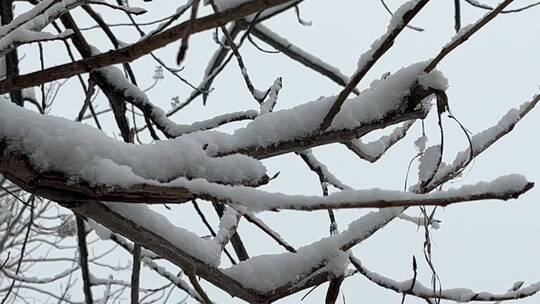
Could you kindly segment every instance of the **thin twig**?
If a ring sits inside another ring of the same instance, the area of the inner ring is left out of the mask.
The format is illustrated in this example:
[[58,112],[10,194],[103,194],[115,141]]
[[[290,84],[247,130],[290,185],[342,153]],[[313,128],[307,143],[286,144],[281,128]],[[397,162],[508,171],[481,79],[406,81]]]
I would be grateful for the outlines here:
[[141,260],[142,246],[138,244],[134,244],[133,251],[133,264],[131,278],[131,304],[139,304],[139,298],[140,280]]
[[394,41],[404,28],[429,1],[430,0],[420,0],[415,5],[415,6],[408,10],[401,16],[392,17],[402,19],[398,22],[392,22],[393,27],[386,32],[382,38],[382,42],[378,43],[376,47],[370,50],[362,55],[360,65],[357,70],[351,78],[351,80],[347,85],[340,93],[332,105],[322,122],[319,129],[321,131],[328,129],[334,118],[340,110],[342,105],[354,89],[373,66],[393,45]]
[[82,276],[83,282],[83,286],[85,301],[88,304],[94,303],[92,293],[91,286],[92,284],[90,276],[90,272],[88,262],[88,251],[86,239],[86,230],[84,220],[78,215],[76,215],[77,233],[79,253],[79,262],[81,269]]

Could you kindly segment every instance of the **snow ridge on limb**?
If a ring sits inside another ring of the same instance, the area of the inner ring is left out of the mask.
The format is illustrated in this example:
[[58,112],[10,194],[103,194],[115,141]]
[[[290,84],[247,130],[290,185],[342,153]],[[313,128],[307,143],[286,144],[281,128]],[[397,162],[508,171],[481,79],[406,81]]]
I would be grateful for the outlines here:
[[112,66],[98,70],[104,79],[114,91],[124,97],[126,101],[132,104],[141,110],[156,126],[160,130],[169,138],[175,138],[189,133],[216,128],[227,123],[244,120],[248,120],[256,118],[259,113],[255,110],[241,111],[220,115],[207,120],[196,122],[190,125],[186,125],[178,124],[171,120],[163,110],[153,104],[145,93],[127,79],[118,68]]
[[270,294],[282,288],[300,283],[309,276],[317,272],[323,272],[327,275],[339,276],[346,271],[348,263],[348,254],[338,249],[336,238],[326,238],[319,241],[298,249],[296,253],[288,252],[277,254],[256,256],[231,267],[223,270],[223,272],[240,283],[244,287],[262,293]]
[[[424,116],[430,107],[422,103],[423,99],[431,94],[429,90],[416,84],[420,78],[430,79],[434,77],[438,81],[444,80],[438,71],[434,71],[428,74],[422,72],[428,62],[419,62],[403,68],[399,70],[385,79],[373,81],[368,89],[361,92],[359,96],[348,99],[327,130],[321,133],[318,128],[325,114],[333,104],[336,97],[323,97],[317,100],[303,104],[287,110],[277,111],[259,116],[245,127],[237,130],[231,135],[212,132],[204,133],[209,145],[207,151],[212,155],[226,155],[232,153],[242,153],[258,158],[265,158],[329,143],[340,142],[359,137],[375,129],[380,129],[404,121]],[[444,87],[447,83],[442,83],[438,87]],[[193,134],[194,138],[201,134]]]
[[380,159],[391,147],[406,136],[408,130],[411,128],[415,121],[411,120],[404,123],[400,126],[396,128],[388,135],[383,136],[376,140],[368,143],[364,143],[361,139],[355,139],[345,143],[345,145],[348,149],[352,151],[361,158],[370,162],[373,163]]
[[[243,299],[249,302],[262,302],[264,298],[260,295],[244,288],[237,282],[221,272],[218,268],[203,261],[216,262],[212,253],[219,252],[219,247],[206,252],[205,249],[213,248],[214,243],[210,240],[205,241],[185,230],[181,233],[174,233],[180,231],[168,222],[160,222],[157,226],[153,220],[141,225],[140,210],[148,207],[131,205],[123,206],[116,206],[114,210],[105,205],[101,203],[95,202],[91,204],[63,204],[79,214],[93,218],[98,223],[107,227],[112,231],[133,240],[137,239],[140,244],[176,265],[184,269],[193,269],[199,276],[232,295]],[[169,229],[165,234],[160,234],[160,226]],[[161,215],[156,214],[162,221]],[[184,247],[178,247],[182,243]]]
[[261,181],[266,179],[266,170],[260,162],[246,156],[238,155],[216,158],[207,156],[199,143],[184,137],[164,142],[139,146],[119,142],[90,127],[61,118],[46,117],[13,105],[7,102],[0,102],[0,142],[4,143],[3,151],[25,155],[38,171],[60,172],[75,184],[78,179],[92,185],[105,185],[111,187],[127,187],[131,185],[144,183],[156,185],[172,180],[180,176],[192,178],[200,177],[218,182],[235,184],[244,182]]
[[418,206],[429,205],[446,206],[455,203],[488,199],[499,199],[504,200],[515,198],[531,189],[534,185],[521,175],[514,174],[502,176],[490,182],[482,182],[453,189],[426,194],[418,194],[409,192],[377,189],[359,190],[345,190],[322,197],[318,196],[289,195],[278,193],[273,193],[242,186],[232,186],[213,184],[201,179],[187,180],[182,178],[171,182],[170,184],[185,188],[191,193],[201,198],[213,201],[218,201],[226,204],[242,206],[254,211],[269,210],[301,210],[308,211],[330,209],[359,208],[388,208],[406,206]]
[[[511,109],[493,126],[483,131],[471,136],[472,152],[473,157],[476,157],[486,150],[498,140],[512,131],[515,126],[519,123],[521,119],[525,116],[537,105],[540,100],[540,94],[536,94],[530,101],[523,103],[520,107]],[[447,165],[439,170],[431,183],[427,186],[431,189],[458,176],[461,172],[469,163],[471,152],[471,148],[470,147],[465,150],[458,153],[452,163]]]
[[30,10],[16,17],[13,21],[6,25],[0,27],[0,56],[4,55],[14,48],[21,44],[45,39],[48,40],[55,38],[63,38],[71,33],[68,32],[56,37],[54,35],[45,33],[38,33],[53,21],[58,18],[64,13],[88,2],[88,0],[64,0],[60,1],[54,0],[46,0],[40,2]]
[[413,286],[413,281],[409,280],[400,282],[394,280],[383,276],[377,273],[370,271],[363,266],[359,259],[351,257],[351,262],[360,273],[374,283],[380,286],[394,291],[401,294],[406,294],[425,299],[441,299],[463,303],[474,301],[501,301],[518,299],[527,297],[535,294],[540,291],[540,282],[534,283],[528,286],[517,288],[501,294],[496,294],[488,292],[476,292],[466,288],[457,288],[441,290],[433,290],[433,288],[427,287],[416,281]]
[[[238,281],[243,287],[260,292],[268,293],[271,298],[272,293],[287,286],[311,286],[316,284],[319,275],[323,272],[326,279],[340,276],[345,273],[349,260],[349,255],[345,252],[367,238],[381,226],[385,225],[394,218],[403,212],[404,208],[388,208],[377,212],[371,212],[350,224],[348,229],[340,233],[326,238],[299,249],[294,253],[285,253],[274,255],[264,255],[255,257],[224,270],[226,274]],[[501,178],[490,184],[481,184],[469,187],[468,189],[486,190],[492,187],[498,191],[505,192],[504,187],[513,183],[520,184],[520,176],[511,176],[507,178]],[[462,193],[467,187],[456,190],[451,190],[450,192]],[[445,197],[448,193],[437,193],[433,195]],[[476,298],[469,294],[469,300]],[[265,272],[265,276],[255,275]],[[533,294],[539,290],[532,290]],[[524,296],[530,294],[524,292]],[[462,299],[467,299],[463,295]]]
[[358,64],[358,68],[351,78],[351,80],[340,93],[321,121],[320,130],[323,131],[331,126],[335,118],[339,113],[347,98],[354,89],[367,73],[374,65],[392,46],[396,38],[406,26],[427,3],[430,0],[410,0],[402,5],[392,16],[386,33],[373,43],[370,49],[361,55]]
[[341,190],[349,190],[353,189],[353,188],[345,184],[335,176],[328,170],[327,166],[318,160],[313,153],[311,149],[310,149],[297,153],[303,159],[310,169],[318,174],[320,181],[328,183]]
[[[324,109],[329,107],[333,101],[332,97],[302,105],[292,109],[269,113],[258,117],[246,127],[238,130],[232,135],[216,132],[198,132],[179,137],[170,141],[140,146],[130,145],[117,142],[98,131],[66,120],[42,116],[6,103],[0,103],[0,136],[7,152],[16,152],[29,157],[30,164],[40,171],[52,171],[61,173],[71,181],[81,180],[91,185],[100,184],[125,188],[130,185],[155,186],[182,176],[188,178],[204,178],[212,182],[232,184],[245,183],[252,185],[263,183],[267,180],[265,169],[260,162],[246,156],[234,154],[240,152],[261,158],[288,152],[308,140],[312,146],[343,140],[343,136],[356,137],[374,129],[425,114],[421,99],[429,93],[425,92],[414,100],[414,109],[407,111],[411,87],[419,77],[427,77],[423,71],[425,63],[418,63],[402,69],[386,79],[374,81],[369,88],[346,104],[329,129],[323,134],[316,133]],[[138,90],[125,91],[126,96],[136,95]],[[210,157],[213,155],[228,155],[221,157]],[[427,75],[438,75],[434,72]],[[116,196],[109,199],[117,200]]]
[[[97,198],[111,200],[119,196],[123,201],[151,203],[171,200],[178,202],[199,196],[216,201],[214,195],[221,195],[220,190],[235,189],[233,199],[245,199],[242,189],[247,187],[224,187],[223,177],[212,181],[205,169],[195,163],[185,169],[203,176],[195,179],[191,174],[168,175],[162,172],[153,172],[142,177],[131,168],[140,169],[136,161],[120,168],[118,175],[131,174],[141,177],[140,183],[134,180],[127,186],[114,184],[102,186],[85,184],[84,180],[61,174],[52,170],[35,172],[31,154],[22,155],[20,151],[6,148],[13,148],[11,138],[4,141],[0,135],[0,150],[3,157],[0,161],[0,172],[6,172],[8,177],[24,185],[31,191],[40,186],[45,191],[63,191],[64,199],[72,193],[72,187],[82,191],[74,195],[73,202],[61,201],[65,206],[90,217],[133,240],[140,246],[139,242],[164,258],[185,269],[197,293],[204,295],[194,275],[198,275],[235,296],[250,302],[266,303],[318,283],[345,277],[352,272],[345,272],[348,262],[342,253],[363,241],[400,214],[405,208],[386,208],[377,212],[372,212],[356,221],[340,235],[336,235],[337,228],[331,230],[332,238],[317,242],[301,250],[309,262],[298,255],[286,255],[255,258],[237,267],[267,269],[272,264],[280,264],[277,275],[278,281],[271,284],[263,282],[253,290],[244,286],[242,279],[232,278],[216,267],[222,248],[236,228],[239,216],[236,212],[252,215],[251,209],[231,201],[229,206],[217,203],[221,207],[230,209],[228,213],[221,217],[220,230],[213,241],[201,240],[195,235],[167,223],[143,206],[131,204],[125,205],[116,203],[110,208],[105,204],[93,201]],[[372,89],[383,98],[396,99],[392,107],[384,108],[383,114],[374,121],[366,120],[362,117],[353,117],[358,125],[325,132],[318,130],[308,135],[289,133],[287,139],[273,138],[271,132],[256,123],[241,130],[264,131],[261,137],[250,137],[248,132],[228,136],[217,132],[195,132],[205,128],[211,128],[230,118],[211,120],[187,126],[188,131],[179,133],[179,143],[192,143],[198,158],[227,155],[219,159],[230,168],[237,164],[228,155],[239,151],[259,159],[293,151],[301,151],[308,147],[360,137],[370,131],[421,117],[429,110],[421,101],[440,85],[429,74],[426,82],[423,73],[417,73],[412,82],[398,90],[403,95],[393,98],[394,90]],[[251,190],[247,202],[262,197],[278,198],[278,205],[266,204],[269,209],[273,210],[293,205],[297,208],[307,208],[302,199],[314,200],[319,206],[308,203],[307,209],[335,207],[337,203],[343,207],[371,207],[381,203],[396,206],[395,201],[389,201],[394,195],[404,197],[397,192],[376,190],[355,191],[351,190],[326,198],[327,201],[317,201],[311,197],[294,197]],[[425,199],[419,203],[447,204],[456,201],[495,197],[505,199],[517,196],[533,185],[522,177],[512,176],[501,178],[493,183],[432,194],[407,194],[410,200]],[[339,188],[347,188],[328,172],[327,168],[306,151],[303,158],[320,177],[323,194],[327,194],[327,183],[333,183]],[[103,181],[127,182],[118,176],[113,176],[107,170],[94,173],[106,175]],[[234,137],[233,149],[222,154],[220,143]],[[440,169],[427,166],[428,185]],[[368,90],[355,101],[370,105]],[[286,244],[276,233],[270,232],[274,239]],[[388,149],[385,138],[381,138],[382,150]],[[260,142],[269,145],[257,151]],[[390,85],[384,78],[378,85]],[[130,93],[128,89],[118,86],[125,93]],[[143,97],[145,107],[151,104]],[[200,185],[206,192],[197,192]],[[246,162],[258,163],[247,157]],[[22,143],[21,138],[15,138],[15,142]],[[424,186],[420,192],[429,192]],[[166,128],[169,120],[161,124]],[[481,190],[494,190],[482,194]],[[411,0],[408,5],[420,2]],[[110,159],[105,158],[104,168]],[[142,94],[136,90],[132,95]],[[231,0],[239,3],[246,0]],[[336,222],[331,215],[332,225]],[[88,152],[83,149],[74,152]],[[397,205],[405,204],[403,199]],[[106,237],[110,233],[102,231]]]
[[[164,216],[151,210],[148,206],[128,204],[113,202],[103,204],[112,211],[134,222],[139,222],[139,225],[166,239],[191,256],[195,257],[207,264],[215,266],[219,265],[221,252],[219,244],[211,240],[201,238],[192,232],[174,225]],[[220,235],[216,240],[220,242],[223,236]],[[143,217],[145,221],[140,221]]]
[[[436,58],[431,61],[424,71],[432,71],[441,60],[454,49],[465,41],[464,37],[468,38],[478,31],[482,27],[492,20],[501,10],[509,4],[513,0],[505,0],[498,5],[496,10],[493,11],[486,15],[460,35],[461,38],[457,40],[453,40],[447,45],[452,47],[447,47],[443,48]],[[377,223],[373,224],[371,228],[365,231],[365,238],[369,237],[385,226],[407,209],[405,207],[401,207],[399,208],[394,208],[384,209],[373,214],[374,219],[378,217]],[[424,189],[424,193],[432,190],[456,176],[446,175],[448,179],[435,177],[431,182],[428,188]],[[485,149],[477,152],[475,157],[485,150],[492,144],[512,130],[513,124],[511,128],[490,139],[490,144],[485,146]],[[515,123],[516,123],[531,110],[535,106],[539,98],[537,94],[530,104],[530,106]],[[456,171],[450,171],[459,176],[459,170],[469,162],[465,161]],[[429,84],[431,80],[423,79],[422,83]],[[411,189],[414,193],[418,190],[417,186]],[[389,211],[394,214],[388,216]]]

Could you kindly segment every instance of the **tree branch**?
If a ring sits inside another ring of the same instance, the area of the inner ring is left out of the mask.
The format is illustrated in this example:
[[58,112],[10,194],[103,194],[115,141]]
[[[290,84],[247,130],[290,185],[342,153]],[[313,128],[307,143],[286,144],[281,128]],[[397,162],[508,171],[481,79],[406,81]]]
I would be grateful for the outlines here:
[[321,123],[320,129],[325,130],[330,126],[334,118],[340,110],[343,104],[350,94],[367,73],[373,66],[393,45],[395,40],[405,27],[427,3],[430,0],[415,0],[405,4],[393,15],[387,32],[375,42],[374,46],[360,57],[357,70],[351,78],[351,80],[347,85],[340,93],[332,106]]
[[131,304],[139,304],[139,294],[140,280],[141,258],[142,247],[138,244],[134,244],[133,253],[133,265],[131,277]]
[[77,233],[79,252],[79,262],[83,279],[83,287],[85,298],[85,302],[88,304],[94,303],[92,293],[91,287],[92,283],[90,276],[90,272],[88,262],[88,252],[86,238],[86,230],[84,221],[82,217],[76,215]]
[[211,29],[253,14],[265,9],[289,2],[291,0],[253,0],[215,14],[193,20],[192,25],[189,20],[158,34],[149,37],[129,46],[124,48],[93,56],[71,63],[65,64],[9,79],[0,82],[0,94],[6,93],[10,90],[21,89],[63,78],[67,78],[78,74],[87,72],[115,64],[132,61],[149,53],[155,50],[163,47],[179,39],[185,38],[189,35]]

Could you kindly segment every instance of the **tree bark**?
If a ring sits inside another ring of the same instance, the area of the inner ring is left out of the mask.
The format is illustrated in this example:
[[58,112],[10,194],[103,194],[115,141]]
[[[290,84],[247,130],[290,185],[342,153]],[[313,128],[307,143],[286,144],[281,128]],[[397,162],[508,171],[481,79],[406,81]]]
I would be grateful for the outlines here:
[[[18,53],[16,47],[13,50],[6,54],[5,58],[6,74],[6,79],[13,79],[19,75],[18,57]],[[1,24],[4,25],[9,24],[13,19],[14,14],[13,11],[13,0],[2,0],[0,3],[0,14]],[[21,90],[13,90],[8,92],[12,102],[22,107],[24,104],[23,98]]]

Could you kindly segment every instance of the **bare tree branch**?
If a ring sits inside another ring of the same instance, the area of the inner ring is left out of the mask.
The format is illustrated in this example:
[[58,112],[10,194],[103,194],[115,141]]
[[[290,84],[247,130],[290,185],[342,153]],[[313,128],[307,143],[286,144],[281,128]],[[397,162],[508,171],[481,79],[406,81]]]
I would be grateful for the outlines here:
[[86,238],[86,231],[84,221],[80,216],[76,216],[77,226],[77,234],[79,250],[79,261],[81,269],[83,280],[83,286],[85,298],[85,303],[94,303],[92,293],[91,286],[92,284],[88,262],[88,252]]

